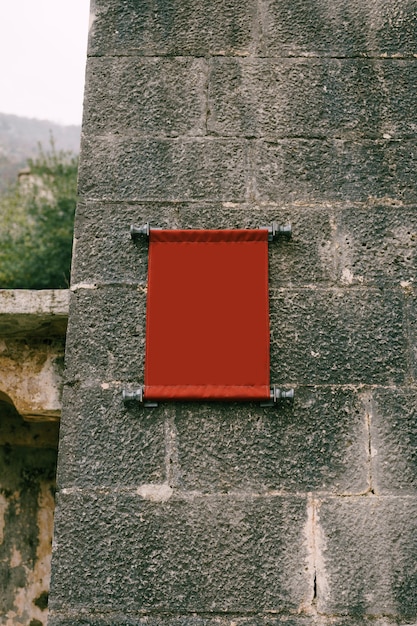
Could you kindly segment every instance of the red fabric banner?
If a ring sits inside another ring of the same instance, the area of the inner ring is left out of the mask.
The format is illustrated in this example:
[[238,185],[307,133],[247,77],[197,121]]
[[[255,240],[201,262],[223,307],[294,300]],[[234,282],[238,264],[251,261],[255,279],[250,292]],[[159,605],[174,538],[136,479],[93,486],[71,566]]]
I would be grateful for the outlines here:
[[268,236],[267,229],[251,230],[150,230],[147,308],[145,375],[144,397],[149,400],[168,399],[268,399],[270,393],[269,368]]

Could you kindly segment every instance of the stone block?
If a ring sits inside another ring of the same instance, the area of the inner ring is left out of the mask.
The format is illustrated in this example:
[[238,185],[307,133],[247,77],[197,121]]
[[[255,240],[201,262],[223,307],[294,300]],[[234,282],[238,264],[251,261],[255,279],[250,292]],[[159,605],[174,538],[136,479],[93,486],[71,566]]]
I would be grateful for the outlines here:
[[56,551],[54,557],[52,610],[121,610],[127,615],[137,611],[187,613],[252,612],[255,605],[259,611],[269,610],[280,611],[297,610],[312,594],[312,582],[305,554],[306,499],[301,497],[247,498],[238,499],[198,497],[191,495],[180,501],[175,496],[160,502],[146,500],[132,492],[99,492],[60,493],[55,521],[56,541],[66,549]]
[[177,228],[179,205],[175,203],[123,203],[113,204],[87,201],[78,203],[77,218],[74,229],[74,242],[72,280],[73,285],[84,282],[98,284],[108,283],[137,284],[146,283],[148,262],[148,239],[143,237],[133,240],[130,234],[130,226],[150,222],[151,226],[161,228]]
[[210,0],[203,0],[197,3],[192,0],[175,0],[169,3],[156,4],[150,0],[138,3],[132,0],[96,0],[92,6],[93,23],[90,31],[89,54],[99,56],[106,55],[134,55],[157,56],[163,55],[202,56],[209,54],[237,55],[248,54],[250,50],[254,49],[255,7],[251,0],[224,0],[215,3]]
[[154,227],[171,228],[255,228],[268,225],[275,221],[281,224],[292,223],[293,234],[290,241],[280,239],[269,245],[269,275],[271,284],[309,284],[316,281],[334,281],[336,277],[328,252],[332,235],[328,208],[313,207],[306,209],[271,206],[241,205],[225,206],[220,203],[121,203],[116,206],[97,202],[81,202],[78,206],[74,237],[74,260],[72,274],[72,284],[86,282],[99,284],[117,282],[136,284],[147,280],[148,243],[146,238],[140,238],[134,242],[130,238],[129,229],[131,224],[139,225],[148,222]]
[[267,226],[275,222],[282,225],[291,223],[292,227],[292,238],[288,241],[282,238],[278,238],[269,244],[269,281],[271,285],[283,284],[309,284],[316,281],[333,281],[334,277],[333,269],[323,252],[331,236],[330,212],[327,208],[315,207],[302,208],[262,204],[232,205],[193,204],[189,203],[178,207],[178,219],[179,227],[212,228],[256,228],[260,226]]
[[279,237],[269,244],[269,285],[286,284],[309,284],[316,281],[333,281],[333,272],[322,252],[331,236],[331,228],[328,208],[318,207],[299,208],[264,204],[260,206],[256,204],[229,207],[224,205],[193,205],[189,203],[179,208],[179,219],[180,227],[213,228],[256,228],[260,226],[267,226],[275,222],[282,225],[292,224],[292,236],[289,241]]
[[334,227],[328,252],[333,256],[338,280],[345,284],[375,285],[381,287],[392,285],[405,288],[413,282],[417,269],[417,215],[415,207],[403,207],[397,203],[381,205],[372,203],[364,208],[350,207],[335,214]]
[[[79,179],[80,194],[85,199],[120,201],[220,201],[238,203],[252,197],[263,203],[290,202],[366,201],[373,198],[389,198],[401,202],[411,203],[416,200],[417,175],[415,141],[409,140],[400,142],[386,140],[354,142],[340,139],[328,140],[284,139],[271,142],[213,138],[163,139],[132,139],[110,136],[84,140]],[[253,168],[253,181],[248,167]]]
[[369,403],[370,422],[371,426],[372,468],[373,486],[377,493],[384,494],[391,493],[396,495],[407,494],[415,494],[417,489],[417,395],[415,389],[378,389],[373,391]]
[[299,492],[322,491],[337,493],[362,493],[368,488],[368,436],[363,408],[352,390],[297,388],[293,404],[279,404],[271,408],[262,408],[253,403],[228,404],[178,405],[176,421],[179,472],[178,483],[182,489],[209,492],[247,491],[252,492],[278,491]]
[[392,385],[404,383],[407,370],[407,349],[403,319],[403,306],[401,293],[394,291],[381,291],[374,289],[332,289],[314,288],[290,290],[282,288],[272,290],[270,299],[271,321],[271,379],[278,384],[369,384]]
[[413,278],[409,282],[403,283],[404,294],[406,305],[406,312],[407,326],[409,341],[409,351],[408,358],[410,379],[415,381],[417,378],[417,292],[415,287],[413,287]]
[[338,57],[349,56],[381,57],[390,56],[413,56],[417,43],[417,12],[414,0],[396,0],[382,4],[377,0],[370,0],[366,3],[356,0],[347,4],[341,0],[261,0],[261,13],[263,52],[266,56],[282,56],[325,55]]
[[370,138],[396,137],[404,135],[408,137],[416,135],[417,120],[413,85],[417,82],[417,69],[415,64],[403,60],[375,61],[352,59],[319,59],[315,58],[279,59],[262,58],[252,59],[222,58],[218,57],[211,60],[209,79],[209,107],[208,130],[216,135],[257,137]]
[[417,598],[415,592],[417,581],[417,499],[413,497],[367,497],[337,498],[323,500],[318,513],[321,538],[321,551],[317,579],[317,608],[320,613],[331,614],[348,614],[361,618],[366,615],[381,616],[396,616],[400,620],[415,620],[417,616]]
[[146,286],[113,286],[105,288],[90,288],[80,289],[73,294],[70,303],[70,314],[66,348],[67,369],[66,377],[69,382],[83,381],[86,385],[92,382],[109,382],[121,380],[134,383],[143,380],[143,366],[144,354]]
[[[275,616],[259,614],[250,617],[234,616],[218,616],[176,615],[163,615],[159,616],[151,615],[125,615],[113,612],[106,615],[93,614],[80,616],[68,615],[51,612],[48,621],[49,626],[234,626],[314,626],[315,622],[313,618],[294,616]],[[329,626],[354,626],[346,620],[341,620],[337,622],[330,621]],[[377,621],[375,626],[389,626],[386,622]]]
[[12,337],[16,339],[25,339],[29,337],[37,337],[48,338],[65,336],[67,326],[68,314],[69,292],[65,289],[32,290],[20,289],[0,289],[0,337]]
[[258,197],[261,201],[274,202],[279,198],[284,202],[303,202],[364,201],[374,198],[389,198],[395,201],[411,203],[416,200],[417,176],[415,141],[411,140],[398,141],[382,140],[375,141],[367,140],[356,142],[338,139],[328,140],[285,139],[272,142],[256,141],[255,172],[255,181]]
[[79,192],[84,198],[106,200],[158,200],[167,201],[202,200],[218,200],[238,202],[245,199],[247,171],[246,143],[241,140],[204,138],[188,139],[154,139],[118,138],[111,136],[85,139],[82,148],[83,157],[80,164],[79,179]]
[[61,487],[105,487],[127,488],[144,483],[161,482],[165,481],[165,447],[164,420],[170,413],[169,407],[162,405],[156,409],[150,410],[136,403],[126,407],[123,401],[121,385],[111,388],[105,384],[95,387],[68,386],[65,391],[65,410],[61,420],[58,482]]
[[106,57],[89,59],[87,68],[83,133],[96,134],[116,133],[124,135],[135,136],[143,134],[160,136],[199,135],[205,133],[206,113],[206,64],[202,59],[182,58],[135,58]]

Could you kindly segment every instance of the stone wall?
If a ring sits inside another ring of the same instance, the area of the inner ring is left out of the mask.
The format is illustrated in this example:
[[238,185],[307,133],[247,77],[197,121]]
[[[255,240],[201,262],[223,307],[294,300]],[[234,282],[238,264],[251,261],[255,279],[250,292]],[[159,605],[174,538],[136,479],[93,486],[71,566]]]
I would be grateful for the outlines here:
[[65,336],[66,331],[68,291],[52,291],[0,290],[0,591],[0,623],[5,626],[42,626],[46,624],[51,560],[56,466]]
[[[67,376],[59,458],[51,626],[163,626],[226,626],[335,624],[339,625],[415,623],[417,616],[416,371],[417,339],[415,286],[417,222],[417,112],[415,90],[417,75],[417,4],[410,0],[340,2],[336,0],[96,0],[92,6],[69,327],[67,345]],[[143,381],[147,243],[130,241],[129,226],[149,221],[156,227],[233,228],[292,222],[293,240],[270,245],[271,381],[297,388],[294,405],[265,409],[253,403],[162,403],[154,410],[122,404],[121,388]]]
[[56,463],[59,426],[57,422],[29,423],[23,421],[11,404],[0,402],[0,609],[0,623],[6,626],[46,626],[51,561]]

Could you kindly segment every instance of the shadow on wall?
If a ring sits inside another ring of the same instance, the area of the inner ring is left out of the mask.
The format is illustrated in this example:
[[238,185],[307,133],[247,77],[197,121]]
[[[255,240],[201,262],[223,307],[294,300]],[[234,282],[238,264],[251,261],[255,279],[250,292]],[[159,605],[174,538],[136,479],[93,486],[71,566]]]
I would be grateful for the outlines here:
[[41,626],[46,625],[49,587],[53,524],[55,483],[59,424],[55,422],[26,423],[10,402],[6,402],[4,396],[0,400],[0,607],[0,623],[10,625]]

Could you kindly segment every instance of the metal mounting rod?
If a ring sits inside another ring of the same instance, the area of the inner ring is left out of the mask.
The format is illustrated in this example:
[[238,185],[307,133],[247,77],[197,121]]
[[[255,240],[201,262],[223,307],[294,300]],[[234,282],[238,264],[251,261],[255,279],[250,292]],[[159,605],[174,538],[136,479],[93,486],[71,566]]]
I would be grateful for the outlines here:
[[122,395],[124,403],[137,402],[141,403],[144,407],[149,408],[153,408],[158,406],[158,402],[146,400],[144,397],[144,386],[141,386],[133,390],[129,390],[125,389],[122,391]]
[[149,222],[148,222],[141,226],[137,226],[131,225],[130,228],[130,233],[132,238],[135,238],[139,236],[145,236],[149,237],[150,231],[150,226]]
[[132,390],[123,389],[122,394],[123,400],[125,403],[134,401],[143,402],[143,386],[141,386],[136,389]]
[[279,401],[284,400],[289,401],[293,401],[295,393],[293,388],[287,390],[279,389],[276,385],[272,385],[270,389],[270,399],[266,401],[260,403],[260,407],[270,407]]
[[[282,237],[290,239],[292,235],[292,229],[291,224],[279,225],[275,221],[269,226],[263,226],[259,228],[268,230],[268,240],[269,242],[273,241],[275,237]],[[149,237],[150,231],[150,223],[148,222],[140,226],[130,225],[130,231],[131,237],[134,238],[141,236]]]
[[[260,403],[260,406],[265,407],[270,407],[279,401],[283,400],[292,401],[294,398],[294,389],[292,388],[287,390],[279,389],[276,385],[272,385],[270,389],[270,399]],[[149,408],[156,407],[159,403],[152,401],[146,401],[144,398],[144,387],[142,386],[132,390],[123,389],[122,394],[124,403],[137,402],[143,403],[144,406]]]
[[295,393],[293,388],[286,390],[280,389],[276,386],[274,384],[271,388],[271,399],[273,399],[275,403],[279,400],[293,400],[294,398]]
[[292,235],[292,228],[291,224],[279,225],[274,221],[271,226],[264,226],[260,228],[268,230],[268,241],[271,242],[277,237],[283,237],[287,239],[290,239]]

